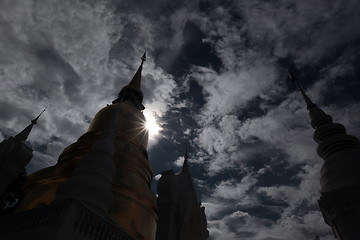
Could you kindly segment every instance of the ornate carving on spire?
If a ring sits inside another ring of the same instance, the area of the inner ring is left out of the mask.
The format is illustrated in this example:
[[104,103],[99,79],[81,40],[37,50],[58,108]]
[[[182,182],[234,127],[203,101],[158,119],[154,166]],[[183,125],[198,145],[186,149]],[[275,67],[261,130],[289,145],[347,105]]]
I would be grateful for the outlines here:
[[44,109],[35,119],[31,120],[31,123],[23,130],[18,134],[14,137],[17,139],[21,141],[26,141],[26,140],[28,137],[32,129],[33,125],[37,124],[38,119],[39,119],[42,114],[46,109]]
[[142,67],[145,60],[146,62],[146,53],[145,51],[143,55],[141,58],[141,63],[137,71],[130,82],[127,86],[123,87],[119,93],[118,98],[112,102],[113,104],[121,102],[128,100],[134,104],[139,110],[142,110],[146,108],[142,105],[143,95],[143,94],[141,90],[141,83]]

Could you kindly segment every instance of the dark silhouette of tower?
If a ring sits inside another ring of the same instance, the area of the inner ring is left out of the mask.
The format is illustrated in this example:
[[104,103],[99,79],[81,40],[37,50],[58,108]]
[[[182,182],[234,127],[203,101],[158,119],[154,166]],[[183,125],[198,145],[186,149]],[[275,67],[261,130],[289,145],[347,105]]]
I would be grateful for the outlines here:
[[37,124],[38,119],[45,110],[43,110],[36,118],[32,120],[30,124],[18,134],[15,137],[11,136],[0,143],[0,193],[1,207],[0,212],[1,212],[9,207],[8,204],[13,204],[18,201],[21,193],[21,185],[25,179],[26,175],[26,171],[25,168],[31,160],[33,155],[32,152],[33,150],[27,145],[25,143],[34,125]]
[[158,208],[158,216],[159,216],[157,228],[156,240],[204,240],[208,239],[209,235],[207,228],[207,223],[204,208],[201,203],[197,198],[189,168],[188,157],[187,151],[186,150],[182,171],[176,174],[171,170],[162,172],[162,175],[158,182],[157,190],[158,194],[157,204]]
[[293,80],[300,91],[307,105],[312,126],[315,130],[314,137],[315,142],[318,143],[317,152],[324,161],[321,171],[321,196],[318,202],[325,222],[330,225],[336,237],[342,240],[356,240],[360,239],[360,178],[359,174],[360,170],[360,145],[359,140],[355,137],[347,134],[344,126],[338,123],[333,123],[332,117],[324,112],[315,104],[310,99],[299,85],[296,78],[293,74],[289,73],[289,77]]
[[77,141],[63,150],[56,165],[39,171],[31,175],[26,182],[24,188],[25,197],[15,214],[6,215],[0,218],[0,239],[40,239],[78,240],[93,239],[154,240],[156,229],[156,199],[150,188],[150,183],[152,179],[152,172],[146,149],[148,141],[148,132],[145,127],[145,119],[142,113],[144,108],[142,104],[143,96],[141,89],[141,71],[146,57],[144,53],[140,66],[129,84],[122,88],[117,98],[109,105],[100,110],[93,119],[87,132],[80,137]]

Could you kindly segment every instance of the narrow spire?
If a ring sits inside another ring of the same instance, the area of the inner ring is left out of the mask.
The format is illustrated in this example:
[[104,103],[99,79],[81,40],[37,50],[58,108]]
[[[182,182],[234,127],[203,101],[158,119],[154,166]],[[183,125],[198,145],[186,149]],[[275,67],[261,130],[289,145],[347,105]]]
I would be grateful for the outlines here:
[[14,137],[17,139],[21,141],[26,141],[26,140],[28,137],[32,129],[33,125],[37,124],[38,119],[39,119],[42,114],[46,109],[46,107],[35,119],[31,120],[31,123],[23,130],[18,134]]
[[142,67],[145,60],[146,62],[146,52],[144,52],[143,56],[141,58],[141,63],[137,71],[128,85],[130,87],[134,89],[135,90],[140,91],[141,89],[141,83]]
[[301,93],[307,105],[307,109],[310,109],[316,106],[316,104],[314,104],[311,100],[305,93],[301,86],[298,84],[298,80],[296,76],[294,75],[289,71],[288,70],[288,75],[290,79],[291,80],[293,81],[298,89]]
[[186,147],[186,151],[184,157],[184,161],[182,169],[182,172],[189,172],[188,156],[188,151]]
[[45,112],[46,108],[34,119],[30,121],[32,122],[30,123],[37,124],[38,119],[39,119],[43,112]]
[[128,100],[134,104],[141,111],[145,109],[145,108],[142,104],[143,98],[143,94],[141,90],[141,83],[142,67],[145,60],[146,62],[146,53],[145,51],[143,55],[141,58],[141,63],[137,71],[133,77],[129,84],[122,88],[118,95],[118,96],[119,97],[112,102],[114,104],[122,102]]

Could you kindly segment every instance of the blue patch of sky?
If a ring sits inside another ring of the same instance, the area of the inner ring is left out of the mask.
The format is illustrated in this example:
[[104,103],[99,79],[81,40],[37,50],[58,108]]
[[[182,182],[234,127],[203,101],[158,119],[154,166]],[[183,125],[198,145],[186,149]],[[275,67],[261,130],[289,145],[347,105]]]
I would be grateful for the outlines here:
[[216,71],[219,71],[222,67],[222,63],[220,59],[214,54],[211,44],[202,41],[207,37],[194,23],[187,22],[184,28],[183,33],[184,39],[184,43],[177,57],[173,63],[168,70],[173,76],[177,77],[185,75],[188,73],[193,65],[201,66],[206,67],[210,67]]

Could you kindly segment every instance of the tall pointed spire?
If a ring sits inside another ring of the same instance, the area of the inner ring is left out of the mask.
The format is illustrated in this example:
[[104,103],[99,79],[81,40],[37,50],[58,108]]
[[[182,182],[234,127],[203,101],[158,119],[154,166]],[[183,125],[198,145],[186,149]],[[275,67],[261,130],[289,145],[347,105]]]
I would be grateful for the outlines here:
[[143,94],[141,90],[141,83],[142,67],[145,60],[146,62],[146,53],[145,51],[143,55],[141,58],[141,63],[137,71],[128,85],[122,88],[118,95],[118,98],[113,101],[112,103],[114,104],[128,100],[134,104],[139,110],[142,110],[146,108],[142,105],[143,95]]
[[309,99],[297,82],[295,77],[289,73],[289,77],[293,80],[301,92],[306,102],[310,117],[312,126],[315,130],[313,137],[317,145],[317,153],[324,161],[321,171],[321,176],[320,180],[321,188],[321,196],[318,202],[325,222],[330,225],[337,239],[345,240],[346,239],[360,239],[359,218],[360,180],[359,176],[360,168],[360,163],[359,159],[360,153],[360,143],[357,138],[346,133],[345,127],[338,123],[333,123],[332,117],[327,114]]
[[[151,192],[150,185],[153,175],[151,166],[146,148],[148,144],[148,133],[145,129],[145,118],[142,112],[142,94],[140,88],[141,71],[145,58],[144,54],[138,71],[133,78],[121,91],[117,99],[110,105],[106,106],[97,112],[88,129],[78,140],[63,150],[59,157],[58,162],[55,166],[42,170],[29,177],[24,188],[26,193],[24,199],[15,211],[25,213],[32,208],[35,212],[40,205],[42,214],[46,209],[53,211],[55,205],[64,206],[64,217],[55,224],[62,229],[64,222],[73,225],[75,215],[67,213],[80,211],[81,224],[67,230],[77,232],[73,237],[65,237],[62,231],[54,231],[53,238],[74,239],[81,233],[84,237],[104,239],[110,235],[118,239],[131,239],[125,235],[116,233],[121,230],[130,235],[132,239],[155,240],[157,214],[156,199],[155,194]],[[94,225],[98,231],[83,232],[85,226]],[[77,208],[67,207],[67,202],[75,200]],[[65,216],[69,216],[69,220]]]
[[288,71],[289,77],[295,84],[301,93],[307,105],[307,109],[309,112],[312,127],[315,128],[324,123],[331,123],[333,118],[329,115],[328,115],[315,104],[311,101],[311,99],[307,96],[302,88],[299,84],[296,76],[289,72]]
[[146,50],[141,58],[141,63],[137,71],[128,85],[130,87],[138,91],[141,91],[141,83],[142,67],[145,60],[146,62]]
[[14,137],[17,139],[21,141],[26,141],[26,140],[28,137],[31,131],[33,126],[35,125],[42,114],[46,109],[44,109],[35,119],[31,120],[31,123],[23,130],[18,134]]
[[289,71],[288,70],[288,75],[290,79],[294,82],[297,88],[298,88],[302,95],[307,105],[308,110],[309,109],[312,108],[316,106],[311,100],[305,93],[301,86],[298,84],[298,80],[296,76],[294,75]]
[[189,172],[188,156],[188,151],[186,147],[186,151],[184,157],[184,162],[182,168],[182,172]]

